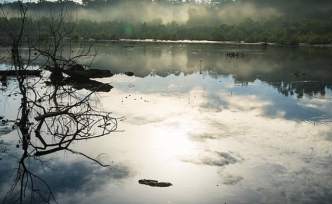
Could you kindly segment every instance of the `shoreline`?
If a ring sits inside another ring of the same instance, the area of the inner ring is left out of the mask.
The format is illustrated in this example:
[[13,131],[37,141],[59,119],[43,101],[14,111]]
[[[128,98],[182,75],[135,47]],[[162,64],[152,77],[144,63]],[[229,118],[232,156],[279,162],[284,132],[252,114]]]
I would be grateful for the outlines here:
[[266,42],[268,43],[262,42],[249,43],[242,41],[239,42],[235,41],[220,41],[200,40],[165,40],[145,39],[144,40],[138,39],[129,39],[109,40],[105,40],[89,39],[87,40],[83,39],[83,41],[87,41],[106,42],[122,42],[143,43],[173,43],[194,44],[211,44],[232,45],[245,45],[262,46],[266,46],[297,47],[317,47],[328,48],[332,48],[332,44],[314,44],[300,43],[296,45],[290,44],[285,44]]

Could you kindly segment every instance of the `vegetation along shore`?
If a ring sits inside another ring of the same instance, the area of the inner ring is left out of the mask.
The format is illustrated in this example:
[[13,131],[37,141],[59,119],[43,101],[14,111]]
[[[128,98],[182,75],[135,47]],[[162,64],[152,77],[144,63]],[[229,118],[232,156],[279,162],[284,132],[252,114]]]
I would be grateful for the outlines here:
[[[85,0],[81,4],[70,1],[66,2],[66,8],[75,14],[75,24],[71,23],[74,29],[70,37],[74,39],[113,40],[126,39],[143,40],[148,39],[170,41],[188,40],[193,41],[201,40],[214,41],[229,41],[251,43],[266,43],[296,45],[303,44],[309,45],[326,44],[332,44],[332,5],[327,1],[315,1],[311,0],[286,2],[264,1],[255,0],[251,1],[246,0],[230,1],[213,1],[208,4],[176,1],[154,1],[142,0],[138,1],[122,0],[95,1]],[[26,3],[32,15],[28,15],[30,31],[37,38],[47,39],[51,37],[47,29],[53,18],[48,9],[62,6],[59,2],[40,1],[39,3]],[[2,3],[2,9],[15,10],[20,2],[7,3]],[[10,18],[10,25],[16,25],[17,18]],[[0,18],[0,26],[5,27],[5,20]],[[141,12],[130,12],[134,9]],[[127,12],[118,12],[125,9]]]

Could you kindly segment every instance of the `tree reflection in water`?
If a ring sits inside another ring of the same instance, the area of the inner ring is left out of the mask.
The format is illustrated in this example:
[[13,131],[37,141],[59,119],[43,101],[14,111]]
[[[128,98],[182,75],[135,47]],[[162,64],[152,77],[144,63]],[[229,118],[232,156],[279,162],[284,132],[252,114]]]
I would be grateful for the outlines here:
[[[92,44],[87,46],[83,42],[79,50],[71,50],[69,55],[62,52],[64,47],[71,45],[71,41],[63,40],[72,34],[75,23],[70,12],[66,7],[64,2],[60,11],[51,14],[51,23],[48,30],[53,39],[46,42],[29,35],[28,6],[20,2],[18,6],[17,27],[11,27],[10,18],[0,5],[0,17],[4,18],[8,24],[6,28],[2,29],[0,44],[7,48],[8,57],[12,63],[11,70],[15,70],[17,86],[13,91],[17,91],[21,98],[16,120],[14,120],[13,129],[17,128],[19,143],[16,147],[21,147],[23,151],[22,155],[16,156],[7,150],[6,144],[2,144],[4,153],[9,157],[18,161],[18,166],[14,167],[13,175],[14,180],[4,198],[4,203],[45,203],[56,202],[55,195],[46,180],[38,175],[36,165],[40,165],[41,170],[52,169],[51,165],[45,158],[49,155],[63,150],[83,156],[103,167],[108,167],[95,158],[90,157],[82,152],[77,151],[71,148],[73,143],[83,140],[88,140],[106,136],[117,129],[118,118],[112,117],[110,113],[99,109],[95,93],[104,88],[102,84],[92,88],[91,92],[85,93],[75,90],[73,80],[67,80],[63,73],[67,69],[74,65],[77,65],[82,58],[88,58],[95,55],[91,52]],[[45,59],[45,63],[37,69],[41,71],[47,67],[51,67],[52,72],[47,86],[41,86],[43,78],[30,78],[27,74],[34,63],[41,58]],[[27,46],[28,56],[22,54],[22,43]]]
[[[43,156],[49,155],[62,150],[81,155],[95,162],[104,167],[109,166],[103,164],[96,159],[90,157],[82,152],[78,152],[71,148],[71,144],[75,141],[86,140],[104,136],[116,130],[117,126],[117,119],[110,116],[110,113],[95,110],[90,101],[90,98],[93,92],[83,98],[78,97],[74,89],[67,97],[62,97],[62,101],[66,101],[65,98],[67,98],[67,105],[52,106],[47,108],[43,105],[39,105],[30,110],[40,114],[34,118],[37,123],[36,125],[31,125],[26,135],[22,135],[26,127],[19,127],[20,139],[22,146],[23,153],[21,158],[16,158],[18,161],[18,165],[14,174],[16,177],[13,184],[6,195],[4,202],[13,203],[23,202],[24,198],[30,197],[31,202],[37,202],[47,203],[56,199],[51,189],[44,179],[40,177],[31,170],[31,163],[38,164],[43,168],[52,168],[50,164],[42,159]],[[53,89],[53,96],[58,96],[53,99],[57,103],[60,95],[65,93],[66,89],[62,86],[55,85]],[[40,189],[42,183],[46,188],[42,187],[43,190]],[[35,137],[35,140],[31,140],[31,137]],[[6,152],[6,147],[4,147],[4,152]],[[45,100],[49,102],[50,100]]]

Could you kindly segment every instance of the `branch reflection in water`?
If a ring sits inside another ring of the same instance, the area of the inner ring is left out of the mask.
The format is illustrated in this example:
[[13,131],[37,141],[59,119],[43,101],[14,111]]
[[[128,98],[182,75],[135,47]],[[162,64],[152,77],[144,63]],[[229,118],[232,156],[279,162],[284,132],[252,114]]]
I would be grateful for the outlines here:
[[[29,106],[29,110],[36,116],[33,118],[28,117],[27,126],[21,126],[19,122],[13,124],[13,128],[18,127],[17,132],[20,138],[17,147],[21,147],[23,151],[22,156],[12,153],[6,145],[2,143],[2,153],[13,159],[17,159],[19,165],[13,169],[17,172],[12,174],[16,176],[13,184],[7,193],[4,202],[13,203],[21,202],[29,198],[32,202],[41,201],[46,203],[51,200],[55,200],[55,196],[47,182],[39,176],[37,172],[30,169],[36,170],[37,164],[42,168],[51,169],[53,168],[46,158],[50,158],[50,155],[63,150],[72,153],[81,155],[103,167],[109,167],[100,162],[98,158],[93,158],[81,152],[75,150],[71,148],[72,144],[76,141],[87,140],[105,136],[117,130],[117,118],[113,118],[108,112],[97,110],[98,104],[94,99],[94,92],[83,95],[67,85],[61,85],[54,83],[52,86],[42,87],[33,90],[34,99],[41,95],[38,99],[29,103],[34,105]],[[40,92],[44,89],[44,93]]]
[[[61,3],[60,9],[44,16],[50,19],[47,32],[52,36],[51,40],[33,36],[29,32],[30,23],[27,3],[18,2],[17,7],[17,14],[9,15],[0,4],[0,16],[6,22],[1,31],[0,45],[4,47],[5,57],[2,61],[9,63],[8,70],[12,72],[2,72],[8,75],[12,73],[14,81],[11,86],[4,89],[7,98],[11,97],[11,93],[18,94],[21,100],[15,104],[9,104],[14,110],[19,109],[11,116],[14,120],[6,119],[4,123],[11,123],[12,130],[16,129],[16,147],[23,150],[19,152],[8,151],[8,144],[2,143],[2,153],[6,158],[17,160],[18,166],[9,165],[9,169],[15,170],[9,177],[13,179],[13,184],[8,186],[8,190],[4,197],[4,203],[47,203],[56,202],[56,196],[48,182],[41,175],[40,170],[46,171],[54,167],[50,161],[51,155],[60,151],[64,151],[82,156],[103,167],[109,167],[100,161],[98,157],[94,158],[73,148],[73,143],[104,137],[117,130],[118,118],[112,117],[111,113],[102,110],[98,103],[96,92],[101,91],[110,91],[111,86],[90,80],[90,76],[85,76],[71,73],[67,71],[77,71],[77,67],[82,67],[81,73],[86,70],[78,63],[84,59],[92,59],[97,54],[92,51],[93,43],[78,42],[78,49],[71,50],[72,41],[70,37],[74,30],[75,20],[71,11],[65,3]],[[46,82],[43,76],[30,78],[31,72],[42,73],[51,80]],[[14,16],[17,20],[17,26],[13,27],[10,23]],[[83,87],[91,91],[86,92],[75,90]],[[6,81],[8,77],[2,76],[1,80]],[[68,48],[68,53],[64,52],[63,48]],[[51,71],[49,75],[46,70]]]

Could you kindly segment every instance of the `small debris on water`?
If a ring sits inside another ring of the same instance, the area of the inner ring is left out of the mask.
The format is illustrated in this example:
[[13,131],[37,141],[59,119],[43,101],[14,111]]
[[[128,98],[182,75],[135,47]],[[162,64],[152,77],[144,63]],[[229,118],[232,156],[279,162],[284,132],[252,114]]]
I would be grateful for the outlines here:
[[128,72],[130,71],[123,73],[128,76],[133,76],[135,74],[132,72]]
[[160,182],[156,180],[143,179],[138,181],[140,184],[147,185],[154,187],[167,187],[172,186],[172,184],[168,182]]

